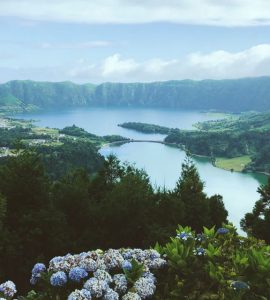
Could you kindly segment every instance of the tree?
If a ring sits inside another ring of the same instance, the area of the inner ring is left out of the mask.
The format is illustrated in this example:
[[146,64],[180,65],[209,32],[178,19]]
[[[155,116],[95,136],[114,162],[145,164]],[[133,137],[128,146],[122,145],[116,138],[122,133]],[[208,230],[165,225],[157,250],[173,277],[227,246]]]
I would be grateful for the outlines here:
[[[177,183],[174,192],[175,197],[184,204],[184,209],[185,213],[183,223],[186,226],[191,226],[195,230],[200,231],[205,226],[219,225],[226,221],[227,213],[224,207],[221,196],[214,196],[209,199],[203,190],[204,184],[201,180],[199,174],[195,165],[190,155],[188,154],[182,166],[182,170],[180,178]],[[215,215],[215,209],[218,209],[218,215]]]
[[268,243],[270,243],[270,234],[269,230],[270,226],[270,176],[266,185],[263,185],[257,190],[260,195],[260,199],[256,202],[252,212],[245,215],[245,216],[241,221],[241,226],[245,232],[254,236],[260,239],[264,239]]

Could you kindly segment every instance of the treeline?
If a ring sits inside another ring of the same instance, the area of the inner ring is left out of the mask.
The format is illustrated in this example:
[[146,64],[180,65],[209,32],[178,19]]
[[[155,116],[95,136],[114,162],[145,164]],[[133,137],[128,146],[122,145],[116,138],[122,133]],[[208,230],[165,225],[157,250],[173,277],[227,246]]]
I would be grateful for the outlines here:
[[105,83],[98,85],[88,84],[78,85],[71,82],[61,82],[57,83],[47,82],[21,81],[11,81],[0,85],[0,104],[1,108],[11,109],[15,107],[25,110],[41,108],[63,108],[93,105],[110,106],[161,107],[182,109],[213,110],[240,112],[245,111],[264,111],[270,109],[270,77],[262,77],[260,78],[250,78],[226,80],[208,80],[196,81],[190,80],[144,83]]
[[212,157],[222,157],[231,158],[250,154],[252,161],[245,169],[245,171],[270,173],[270,146],[268,142],[270,138],[270,131],[258,132],[260,131],[252,131],[240,133],[241,132],[214,132],[192,131],[174,131],[165,138],[165,142],[181,145],[194,154]]
[[78,253],[87,249],[133,247],[148,247],[154,245],[156,241],[163,243],[172,234],[179,223],[191,226],[194,230],[201,231],[204,226],[220,225],[227,220],[227,212],[224,207],[221,196],[217,195],[209,197],[203,192],[203,184],[192,161],[188,157],[183,165],[180,178],[175,188],[171,191],[161,190],[154,190],[150,183],[149,178],[145,172],[129,165],[122,165],[113,155],[108,158],[96,176],[89,176],[85,170],[81,169],[73,170],[58,180],[54,181],[50,180],[46,173],[40,155],[27,151],[16,157],[10,157],[0,168],[0,282],[8,278],[17,282],[21,289],[28,289],[28,274],[35,261],[47,262],[52,256],[63,255],[69,252]]
[[140,132],[145,133],[149,133],[158,134],[156,133],[163,134],[169,134],[171,131],[171,129],[167,127],[157,125],[153,124],[144,123],[138,122],[126,122],[118,125],[119,126],[127,129],[131,129]]

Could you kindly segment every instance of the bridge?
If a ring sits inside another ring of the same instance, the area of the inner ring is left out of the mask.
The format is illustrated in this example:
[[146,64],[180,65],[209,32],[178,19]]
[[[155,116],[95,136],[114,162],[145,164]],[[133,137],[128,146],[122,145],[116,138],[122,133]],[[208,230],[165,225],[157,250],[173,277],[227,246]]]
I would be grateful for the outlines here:
[[140,142],[157,143],[167,145],[179,147],[179,145],[175,143],[170,143],[160,140],[143,140],[131,139],[127,139],[129,140],[124,140],[112,142],[107,144],[108,145],[113,145],[128,143],[136,143]]

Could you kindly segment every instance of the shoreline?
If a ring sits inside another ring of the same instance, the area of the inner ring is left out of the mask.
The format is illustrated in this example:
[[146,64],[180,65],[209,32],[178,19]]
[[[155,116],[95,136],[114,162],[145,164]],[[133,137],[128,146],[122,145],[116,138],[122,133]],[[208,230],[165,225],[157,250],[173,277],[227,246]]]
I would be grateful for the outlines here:
[[[138,140],[128,139],[130,140],[122,141],[118,141],[104,144],[98,149],[110,147],[112,145],[119,145],[129,143],[136,143],[140,142],[153,143],[157,143],[162,144],[166,146],[169,146],[177,148],[183,150],[181,151],[186,151],[185,147],[175,143],[165,143],[167,142],[156,140],[158,141],[152,140]],[[202,155],[191,153],[191,155],[192,157],[205,158],[209,160],[209,163],[211,163],[213,167],[220,169],[225,171],[234,173],[234,172],[238,173],[247,174],[259,174],[267,176],[270,176],[270,173],[259,171],[253,172],[235,171],[231,171],[227,169],[219,167],[215,165],[215,161],[212,157],[204,155]]]

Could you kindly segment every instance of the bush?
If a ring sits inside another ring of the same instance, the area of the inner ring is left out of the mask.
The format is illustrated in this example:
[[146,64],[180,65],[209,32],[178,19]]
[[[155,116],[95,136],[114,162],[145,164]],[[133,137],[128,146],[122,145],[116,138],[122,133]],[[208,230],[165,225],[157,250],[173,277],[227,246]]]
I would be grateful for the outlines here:
[[246,299],[250,300],[261,299],[268,300],[270,293],[270,246],[266,246],[264,242],[251,238],[242,237],[236,234],[236,229],[230,225],[224,225],[224,227],[215,231],[214,227],[211,229],[204,228],[203,234],[196,234],[188,227],[183,228],[179,226],[176,237],[172,238],[170,242],[163,247],[157,244],[156,249],[167,258],[168,264],[166,271],[159,274],[158,281],[157,292],[154,299]]
[[[235,228],[231,225],[225,225],[217,230],[204,228],[203,233],[197,234],[188,227],[178,227],[176,236],[164,246],[156,245],[154,249],[147,250],[135,249],[124,249],[103,251],[99,250],[86,252],[76,255],[68,254],[62,257],[56,257],[51,260],[47,269],[44,264],[38,263],[33,267],[31,281],[34,286],[34,290],[30,291],[27,296],[17,298],[22,300],[31,299],[41,300],[50,299],[101,299],[105,300],[176,299],[196,299],[268,300],[270,293],[270,247],[262,241],[237,235]],[[12,282],[8,281],[0,286],[0,296],[11,299],[16,292],[16,288]]]

